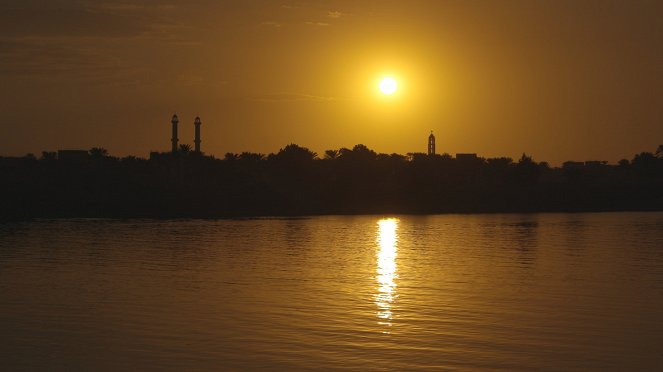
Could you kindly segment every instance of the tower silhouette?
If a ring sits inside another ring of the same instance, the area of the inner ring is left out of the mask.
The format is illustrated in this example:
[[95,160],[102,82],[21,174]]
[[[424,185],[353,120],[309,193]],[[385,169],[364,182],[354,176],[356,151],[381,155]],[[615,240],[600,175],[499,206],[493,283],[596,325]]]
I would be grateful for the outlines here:
[[196,117],[194,122],[195,130],[195,137],[194,141],[195,147],[195,151],[196,153],[200,153],[200,142],[201,144],[200,131],[201,121],[199,117]]
[[179,121],[177,115],[173,115],[171,122],[172,124],[172,140],[171,138],[172,146],[172,153],[176,153],[178,149],[178,123]]
[[428,138],[428,155],[430,156],[435,155],[435,135],[434,137],[433,132],[431,129],[431,133]]

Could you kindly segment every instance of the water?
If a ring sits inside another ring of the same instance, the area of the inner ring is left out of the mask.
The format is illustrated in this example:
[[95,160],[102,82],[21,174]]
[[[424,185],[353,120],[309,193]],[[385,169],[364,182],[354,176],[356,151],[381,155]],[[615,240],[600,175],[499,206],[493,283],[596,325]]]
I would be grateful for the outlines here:
[[454,215],[431,216],[337,216],[290,219],[223,220],[59,220],[0,225],[0,356],[3,370],[247,370],[340,369],[356,370],[429,369],[655,370],[663,364],[663,213],[611,213],[607,214]]

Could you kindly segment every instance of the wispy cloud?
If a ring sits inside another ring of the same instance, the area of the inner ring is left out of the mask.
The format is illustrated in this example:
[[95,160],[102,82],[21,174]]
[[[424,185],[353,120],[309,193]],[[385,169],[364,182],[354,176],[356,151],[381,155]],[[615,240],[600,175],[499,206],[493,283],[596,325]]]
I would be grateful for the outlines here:
[[116,52],[122,50],[121,46],[128,45],[139,47],[156,41],[170,45],[190,45],[197,41],[186,37],[181,32],[186,26],[177,20],[173,11],[174,6],[137,3],[121,3],[82,1],[60,4],[56,2],[41,6],[35,2],[25,2],[18,6],[0,5],[0,75],[30,77],[38,79],[55,79],[61,77],[80,80],[93,81],[134,80],[146,68],[125,55]]
[[328,11],[327,16],[330,18],[335,18],[333,19],[342,18],[340,17],[344,14],[342,12],[335,10],[330,10],[332,11]]
[[139,11],[145,9],[145,5],[131,4],[126,4],[104,3],[102,4],[90,5],[88,9],[94,9],[103,11],[116,12],[132,12]]
[[0,76],[9,76],[24,79],[52,80],[64,78],[71,82],[76,81],[86,81],[92,83],[102,83],[128,81],[134,81],[146,73],[143,69],[128,64],[120,58],[106,53],[97,48],[93,48],[83,43],[73,43],[68,40],[33,38],[25,38],[18,41],[0,40]]
[[65,7],[42,7],[29,3],[20,7],[4,7],[0,4],[0,34],[4,38],[22,38],[27,37],[60,38],[64,37],[77,38],[115,38],[138,37],[150,32],[157,24],[177,24],[174,12],[175,7],[171,5],[145,5],[130,3],[97,3],[89,2],[74,2],[70,5]]
[[337,100],[333,97],[328,97],[305,94],[285,92],[280,93],[268,94],[251,97],[253,101],[271,102],[291,102],[302,101],[323,102],[327,102]]
[[277,28],[278,28],[282,27],[281,23],[280,23],[273,21],[265,21],[260,23],[262,24],[260,25],[267,26]]
[[191,73],[183,73],[178,76],[177,80],[180,85],[189,87],[203,85],[205,82],[203,77],[197,74]]
[[308,25],[310,25],[324,27],[331,25],[329,23],[321,22],[316,22],[309,21],[305,22]]

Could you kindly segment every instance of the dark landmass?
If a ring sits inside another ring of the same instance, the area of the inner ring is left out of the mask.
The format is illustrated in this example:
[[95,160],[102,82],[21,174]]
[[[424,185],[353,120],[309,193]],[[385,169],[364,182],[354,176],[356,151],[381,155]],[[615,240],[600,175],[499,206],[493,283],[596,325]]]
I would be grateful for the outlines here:
[[283,216],[334,214],[411,213],[416,214],[494,212],[551,212],[663,210],[663,147],[655,153],[644,152],[614,166],[603,162],[567,163],[561,168],[552,168],[525,155],[516,162],[509,158],[452,157],[448,155],[407,154],[378,154],[360,144],[351,149],[328,150],[322,159],[308,149],[295,145],[288,145],[277,153],[268,155],[252,153],[228,154],[222,159],[201,155],[184,146],[177,153],[153,153],[149,160],[131,157],[121,159],[109,156],[104,149],[96,148],[70,159],[45,151],[40,159],[30,155],[20,158],[0,158],[0,219],[80,217],[148,217],[152,218],[197,217]]

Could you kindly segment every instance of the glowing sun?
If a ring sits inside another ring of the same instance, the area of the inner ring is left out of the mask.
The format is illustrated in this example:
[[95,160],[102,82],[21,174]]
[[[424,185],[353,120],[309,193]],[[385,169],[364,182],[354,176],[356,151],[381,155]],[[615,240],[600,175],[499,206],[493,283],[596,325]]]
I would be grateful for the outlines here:
[[397,81],[394,78],[390,77],[385,77],[380,81],[379,86],[379,88],[382,93],[388,95],[395,93],[398,87]]

